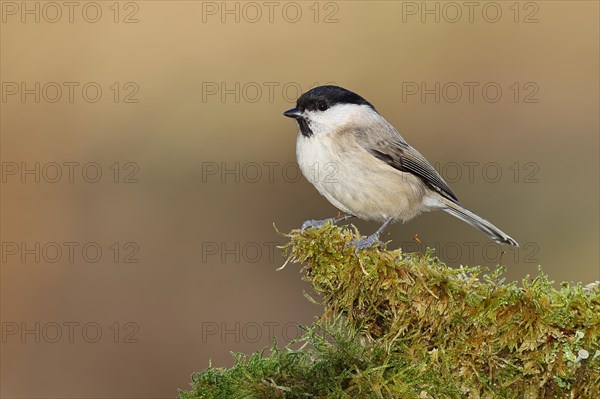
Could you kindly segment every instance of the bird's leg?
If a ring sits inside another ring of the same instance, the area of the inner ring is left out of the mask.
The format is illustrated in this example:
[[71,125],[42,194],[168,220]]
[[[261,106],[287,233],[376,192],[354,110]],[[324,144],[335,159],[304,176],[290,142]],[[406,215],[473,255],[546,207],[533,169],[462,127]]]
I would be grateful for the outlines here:
[[310,227],[313,228],[319,228],[323,226],[328,222],[331,221],[334,223],[351,218],[355,216],[348,214],[344,214],[334,218],[330,218],[322,220],[308,220],[304,222],[301,228],[301,233],[303,233],[306,229]]
[[389,217],[381,226],[376,232],[364,239],[349,242],[346,246],[355,246],[356,248],[355,252],[358,256],[358,252],[362,249],[370,248],[371,247],[379,242],[379,238],[382,233],[385,229],[394,219]]

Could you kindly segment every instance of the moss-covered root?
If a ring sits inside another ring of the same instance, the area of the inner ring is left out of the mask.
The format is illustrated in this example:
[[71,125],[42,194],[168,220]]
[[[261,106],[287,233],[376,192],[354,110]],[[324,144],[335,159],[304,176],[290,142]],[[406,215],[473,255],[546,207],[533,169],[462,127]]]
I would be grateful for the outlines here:
[[324,228],[286,234],[290,241],[283,248],[289,262],[298,262],[304,265],[305,278],[320,296],[325,306],[325,315],[300,339],[306,344],[300,350],[276,348],[249,356],[235,354],[235,365],[229,370],[210,368],[193,376],[191,391],[180,391],[180,398],[507,398],[600,398],[600,288],[597,283],[586,286],[565,284],[557,291],[544,274],[525,279],[521,285],[502,283],[501,268],[488,275],[480,275],[481,268],[450,269],[430,253],[403,254],[400,250],[388,251],[383,248],[364,249],[356,258],[353,248],[345,247],[346,243],[357,238],[358,231],[327,224]]

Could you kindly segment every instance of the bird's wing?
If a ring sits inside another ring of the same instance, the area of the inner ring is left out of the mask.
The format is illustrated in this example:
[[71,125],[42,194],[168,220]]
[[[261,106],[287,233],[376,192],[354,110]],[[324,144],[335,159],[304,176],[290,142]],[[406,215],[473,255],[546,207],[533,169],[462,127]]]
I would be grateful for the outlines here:
[[371,131],[356,132],[354,136],[358,144],[375,157],[391,166],[399,171],[411,173],[419,177],[427,186],[453,202],[458,203],[458,199],[447,184],[439,174],[423,156],[415,149],[405,142],[398,132],[389,124],[387,131],[378,130],[377,132]]

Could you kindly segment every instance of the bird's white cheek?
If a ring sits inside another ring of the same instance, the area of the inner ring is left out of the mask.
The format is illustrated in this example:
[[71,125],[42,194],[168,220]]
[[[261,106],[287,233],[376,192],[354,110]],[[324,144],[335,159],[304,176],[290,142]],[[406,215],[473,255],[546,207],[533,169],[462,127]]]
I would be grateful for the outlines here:
[[332,134],[345,128],[350,124],[354,125],[361,121],[368,120],[373,112],[368,106],[360,106],[352,104],[343,104],[341,105],[337,105],[325,111],[309,111],[307,114],[307,119],[312,131],[316,134]]
[[307,118],[309,126],[312,131],[314,135],[322,135],[327,134],[333,131],[335,124],[330,121],[326,120],[322,115],[309,115]]

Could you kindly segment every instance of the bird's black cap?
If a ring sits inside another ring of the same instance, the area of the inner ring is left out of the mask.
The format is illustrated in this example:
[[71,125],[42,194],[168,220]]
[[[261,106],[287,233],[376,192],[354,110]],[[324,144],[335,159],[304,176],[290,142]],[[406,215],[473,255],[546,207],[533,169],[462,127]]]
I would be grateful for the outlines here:
[[373,105],[359,95],[351,91],[341,87],[332,85],[325,85],[316,87],[301,95],[297,102],[296,107],[301,113],[305,110],[315,110],[319,109],[319,105],[329,108],[337,104],[348,104],[367,105],[375,110]]

